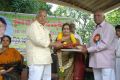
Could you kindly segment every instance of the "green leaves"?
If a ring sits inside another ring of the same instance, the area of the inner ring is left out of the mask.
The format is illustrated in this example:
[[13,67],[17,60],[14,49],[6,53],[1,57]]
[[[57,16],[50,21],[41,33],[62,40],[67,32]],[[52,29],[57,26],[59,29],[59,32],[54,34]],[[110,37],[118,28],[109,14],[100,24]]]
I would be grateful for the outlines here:
[[50,10],[52,6],[47,4],[44,2],[40,0],[1,0],[0,3],[0,10],[3,11],[17,12],[22,13],[36,13],[41,9],[46,9],[47,12],[48,10],[48,14],[51,15],[52,15],[52,12]]
[[115,26],[116,25],[120,24],[120,8],[117,9],[112,11],[106,14],[106,20]]

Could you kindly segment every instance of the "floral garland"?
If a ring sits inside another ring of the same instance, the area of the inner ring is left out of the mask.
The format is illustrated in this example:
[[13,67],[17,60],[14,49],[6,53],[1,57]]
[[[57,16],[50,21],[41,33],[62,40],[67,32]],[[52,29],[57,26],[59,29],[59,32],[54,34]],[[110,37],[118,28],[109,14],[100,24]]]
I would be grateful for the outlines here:
[[[59,65],[59,69],[60,73],[64,74],[64,71],[70,67],[72,65],[73,61],[73,57],[71,57],[66,65],[63,65],[62,62],[62,54],[60,50],[59,52],[57,52],[58,59]],[[69,43],[69,45],[67,42],[63,42],[63,46],[66,47],[67,46],[68,47],[73,46],[73,47],[77,45],[77,41],[74,35],[75,34],[70,33],[70,38],[72,42],[73,43]],[[63,34],[61,31],[58,35],[57,40],[58,42],[62,42]]]
[[[76,41],[74,34],[70,33],[70,38],[73,44],[76,44],[77,43],[77,39]],[[58,41],[62,41],[63,33],[61,31],[58,35],[57,40]]]
[[72,65],[73,61],[73,57],[70,58],[67,64],[63,66],[62,61],[62,54],[60,50],[59,52],[57,52],[58,59],[59,69],[60,73],[64,73],[64,71],[70,67]]

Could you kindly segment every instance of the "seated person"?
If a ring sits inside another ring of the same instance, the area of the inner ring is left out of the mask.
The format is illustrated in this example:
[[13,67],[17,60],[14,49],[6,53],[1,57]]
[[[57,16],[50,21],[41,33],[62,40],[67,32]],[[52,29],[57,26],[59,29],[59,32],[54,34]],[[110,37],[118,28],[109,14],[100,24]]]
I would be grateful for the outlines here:
[[1,38],[2,48],[0,50],[0,80],[20,80],[20,75],[22,68],[21,67],[22,57],[20,53],[15,49],[14,48],[10,48],[9,46],[11,42],[11,38],[9,36],[5,35]]

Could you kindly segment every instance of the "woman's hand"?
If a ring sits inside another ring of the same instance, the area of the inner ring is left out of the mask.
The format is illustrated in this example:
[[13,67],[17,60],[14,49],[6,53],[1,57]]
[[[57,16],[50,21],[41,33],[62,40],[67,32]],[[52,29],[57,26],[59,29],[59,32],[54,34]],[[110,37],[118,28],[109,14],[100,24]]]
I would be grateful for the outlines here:
[[5,70],[0,70],[0,74],[6,74],[8,72]]
[[7,70],[3,69],[4,70],[0,70],[0,74],[5,74],[13,70],[14,68],[15,67],[11,67]]

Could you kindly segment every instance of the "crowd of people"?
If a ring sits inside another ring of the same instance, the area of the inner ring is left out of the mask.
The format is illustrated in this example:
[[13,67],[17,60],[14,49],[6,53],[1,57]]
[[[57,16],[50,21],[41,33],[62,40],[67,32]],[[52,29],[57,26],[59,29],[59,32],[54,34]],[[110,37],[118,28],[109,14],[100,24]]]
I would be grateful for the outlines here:
[[[26,48],[27,54],[26,55],[27,61],[27,65],[29,69],[28,78],[28,80],[85,80],[88,75],[92,75],[92,80],[120,80],[120,75],[119,77],[120,71],[120,25],[118,25],[114,28],[111,24],[105,21],[105,16],[102,10],[98,10],[94,12],[94,20],[96,24],[96,25],[90,38],[89,43],[85,44],[83,44],[81,37],[75,32],[75,28],[76,28],[74,23],[64,23],[62,27],[62,31],[57,35],[56,40],[51,42],[50,36],[50,32],[46,29],[45,25],[47,16],[47,14],[46,10],[42,9],[43,10],[40,10],[34,21],[28,28],[26,32],[27,37],[28,39],[26,43]],[[0,53],[0,80],[18,80],[22,79],[20,77],[22,69],[23,61],[23,56],[14,48],[10,48],[9,46],[11,42],[11,37],[6,35],[0,34],[3,36],[0,36],[2,45],[1,44]],[[0,18],[0,30],[3,29],[5,30],[5,26],[7,25],[4,19]],[[60,49],[74,49],[77,51],[63,51]],[[87,74],[87,72],[90,72],[90,74]],[[51,49],[53,50],[51,53]],[[86,62],[87,59],[87,64]]]

